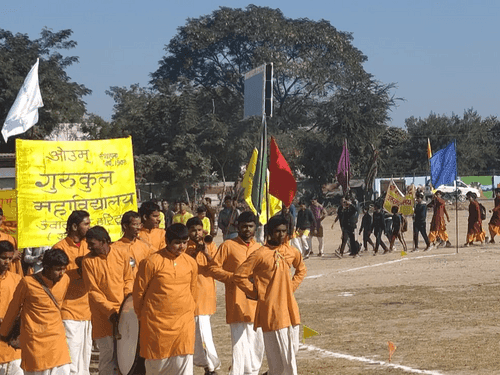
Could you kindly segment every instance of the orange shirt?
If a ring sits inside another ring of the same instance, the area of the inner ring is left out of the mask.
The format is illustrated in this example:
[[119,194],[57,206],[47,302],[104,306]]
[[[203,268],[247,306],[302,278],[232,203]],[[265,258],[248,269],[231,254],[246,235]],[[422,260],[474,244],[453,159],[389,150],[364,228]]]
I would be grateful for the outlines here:
[[140,238],[137,238],[132,241],[124,237],[114,243],[115,247],[121,251],[126,255],[128,259],[132,258],[134,261],[134,265],[131,263],[134,279],[137,273],[140,262],[151,254],[153,249],[151,247],[147,242]]
[[[21,367],[26,372],[42,371],[67,364],[71,362],[65,331],[61,316],[61,312],[36,279],[32,276],[27,276],[20,281],[9,306],[3,322],[0,328],[0,335],[7,336],[17,316],[21,311],[21,332],[20,336],[21,350]],[[55,284],[43,276],[43,280],[52,293],[60,306],[61,306],[70,282],[68,275],[63,275],[62,279]]]
[[176,258],[169,252],[162,250],[152,255],[140,264],[138,273],[135,280],[133,296],[135,310],[140,322],[140,355],[146,359],[163,359],[183,355],[194,354],[195,330],[194,312],[196,307],[198,275],[198,266],[195,260],[183,252]]
[[225,241],[220,245],[213,262],[210,267],[211,275],[217,280],[225,283],[226,321],[229,324],[241,322],[254,322],[256,306],[256,301],[248,300],[243,291],[237,288],[233,280],[233,274],[238,267],[247,259],[250,254],[262,246],[253,239],[248,245],[239,236],[237,238]]
[[[262,327],[263,332],[275,331],[284,328],[300,324],[300,318],[298,306],[294,296],[294,292],[302,281],[307,273],[302,254],[293,247],[287,244],[277,246],[265,245],[250,255],[246,261],[237,269],[234,275],[234,282],[249,296],[258,299],[255,319],[254,328]],[[295,269],[294,277],[290,278],[290,268],[292,264]],[[249,280],[250,276],[254,279],[253,283]]]
[[165,230],[158,228],[154,228],[150,230],[143,227],[139,232],[138,237],[147,242],[151,247],[151,253],[158,251],[166,247],[165,236]]
[[[20,259],[17,259],[12,262],[11,263],[9,267],[9,271],[17,274],[21,276],[24,276]],[[4,233],[0,231],[0,241],[7,241],[11,243],[14,247],[14,248],[17,252],[17,243],[16,239],[12,236],[6,233]]]
[[[0,319],[3,319],[5,315],[10,302],[12,299],[16,288],[22,278],[17,274],[8,271],[2,276],[0,276]],[[0,364],[7,363],[17,359],[21,359],[21,350],[16,350],[11,347],[6,343],[0,340]]]
[[83,280],[76,264],[76,258],[78,257],[87,255],[89,252],[86,240],[84,238],[78,246],[71,238],[67,237],[54,245],[53,248],[57,248],[63,250],[69,258],[69,263],[67,267],[67,273],[70,279],[70,284],[64,301],[61,308],[63,320],[71,320],[82,321],[91,320],[91,314],[89,305],[88,294],[84,284]]
[[108,255],[94,255],[90,253],[84,258],[82,275],[89,294],[89,300],[91,313],[92,329],[93,340],[113,335],[113,326],[109,319],[113,313],[118,312],[125,297],[132,292],[133,284],[133,276],[132,271],[128,257],[112,243]]
[[[196,305],[195,316],[202,315],[211,315],[215,313],[216,309],[216,290],[215,281],[210,272],[209,265],[207,259],[203,253],[199,252],[196,256],[195,260],[198,265],[198,297],[196,301]],[[190,239],[185,253],[192,256],[196,249],[196,243]],[[208,253],[213,257],[218,249],[213,242],[208,245]]]

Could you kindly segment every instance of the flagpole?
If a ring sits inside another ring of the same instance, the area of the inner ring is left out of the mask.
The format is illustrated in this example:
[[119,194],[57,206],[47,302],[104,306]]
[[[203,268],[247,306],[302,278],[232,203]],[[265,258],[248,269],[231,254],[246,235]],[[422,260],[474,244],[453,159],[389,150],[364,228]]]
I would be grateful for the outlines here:
[[456,253],[458,254],[458,205],[458,188],[457,183],[458,169],[457,150],[456,143],[456,139],[454,140],[455,152],[455,157],[456,159],[455,164],[456,168],[455,173],[455,181],[456,201],[456,248]]

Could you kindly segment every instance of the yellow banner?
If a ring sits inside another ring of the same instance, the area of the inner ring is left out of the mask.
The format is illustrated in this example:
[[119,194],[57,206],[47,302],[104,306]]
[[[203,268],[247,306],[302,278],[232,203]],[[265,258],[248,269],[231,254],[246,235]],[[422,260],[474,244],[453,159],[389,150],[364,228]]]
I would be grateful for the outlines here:
[[92,226],[101,225],[107,229],[113,242],[121,237],[120,221],[123,213],[130,210],[137,210],[132,144],[130,137],[122,139],[91,141],[75,141],[65,142],[16,140],[16,175],[18,198],[18,242],[20,248],[40,246],[52,246],[65,236],[67,219],[73,210],[89,211]]
[[5,233],[9,234],[16,238],[17,238],[17,212],[16,191],[11,189],[9,190],[0,190],[0,207],[2,208],[4,217],[0,230]]
[[392,206],[398,206],[401,214],[406,216],[413,215],[414,210],[415,196],[416,189],[413,184],[411,184],[405,197],[393,180],[391,180],[386,196],[384,203],[384,209],[391,213]]

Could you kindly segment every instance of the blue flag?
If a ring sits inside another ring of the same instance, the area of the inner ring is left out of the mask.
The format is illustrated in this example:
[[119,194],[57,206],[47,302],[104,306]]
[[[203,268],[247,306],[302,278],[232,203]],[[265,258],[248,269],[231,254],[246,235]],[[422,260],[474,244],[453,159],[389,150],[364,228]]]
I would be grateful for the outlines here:
[[455,142],[452,142],[445,148],[438,151],[434,154],[430,160],[431,168],[431,175],[432,183],[435,188],[443,184],[447,184],[451,183],[456,180],[457,176],[457,166],[456,155]]

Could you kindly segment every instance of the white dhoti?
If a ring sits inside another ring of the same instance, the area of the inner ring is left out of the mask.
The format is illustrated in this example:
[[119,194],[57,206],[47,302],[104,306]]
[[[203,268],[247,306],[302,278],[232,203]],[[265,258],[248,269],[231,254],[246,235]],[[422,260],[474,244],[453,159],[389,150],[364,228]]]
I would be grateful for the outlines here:
[[239,322],[230,324],[231,331],[232,351],[232,366],[229,375],[258,375],[262,363],[264,351],[264,344],[262,331],[259,327],[256,332],[252,323]]
[[66,336],[72,362],[70,366],[71,370],[71,375],[90,375],[89,371],[92,348],[92,328],[91,321],[62,320],[66,331]]
[[275,331],[266,332],[263,334],[267,359],[269,368],[268,375],[297,375],[296,356],[299,345],[299,325],[291,326]]
[[195,366],[202,367],[210,371],[214,371],[220,367],[220,361],[217,354],[213,340],[211,325],[210,320],[210,315],[199,315],[195,317],[196,330],[195,328],[195,344],[193,360]]
[[193,355],[185,355],[183,356],[177,356],[158,360],[152,359],[146,359],[145,361],[146,375],[193,375]]
[[308,255],[310,248],[312,251],[312,244],[310,243],[311,237],[310,239],[309,235],[301,235],[300,238],[301,248],[303,256],[304,256]]
[[303,253],[302,247],[301,244],[301,239],[298,237],[294,237],[296,238],[292,238],[291,243],[292,246],[296,248],[302,253]]
[[17,359],[12,361],[5,363],[0,364],[0,375],[24,375],[24,371],[20,368],[21,363],[21,359]]
[[28,372],[24,372],[25,375],[69,375],[70,373],[70,364],[67,364],[60,366],[50,369],[42,371]]
[[114,349],[113,336],[107,336],[107,337],[96,339],[96,343],[99,349],[99,375],[119,375],[118,366],[116,362],[113,357]]

